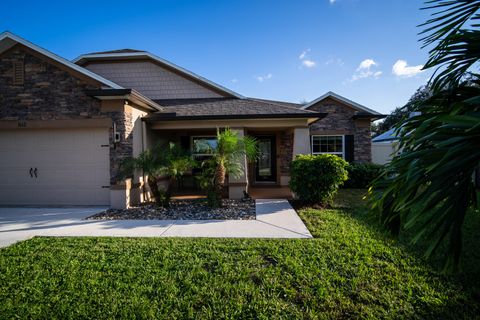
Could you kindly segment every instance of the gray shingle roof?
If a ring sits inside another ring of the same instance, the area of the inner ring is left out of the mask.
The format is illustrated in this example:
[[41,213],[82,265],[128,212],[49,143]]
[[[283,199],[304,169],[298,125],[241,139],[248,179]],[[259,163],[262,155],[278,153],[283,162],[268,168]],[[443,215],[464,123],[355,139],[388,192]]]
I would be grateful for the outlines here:
[[236,117],[244,119],[247,118],[285,118],[289,117],[310,118],[322,117],[325,115],[309,110],[303,110],[291,103],[282,103],[271,101],[254,99],[248,98],[244,99],[228,98],[213,98],[209,99],[186,99],[164,100],[153,100],[163,107],[163,111],[159,111],[152,114],[147,118],[154,119],[177,119],[184,118],[193,119],[198,118],[199,119],[214,118],[218,119],[223,118],[229,118],[233,119]]
[[305,105],[302,103],[297,103],[282,101],[272,100],[256,98],[248,98],[250,99],[268,103],[272,103],[277,104],[284,106],[291,107],[300,108]]
[[176,116],[212,116],[259,115],[274,115],[289,114],[302,115],[315,117],[317,113],[309,110],[303,110],[294,104],[247,98],[245,99],[224,98],[216,99],[211,99],[187,99],[165,100],[153,100],[157,103],[164,107],[165,111],[156,113],[156,114],[167,113],[176,113]]

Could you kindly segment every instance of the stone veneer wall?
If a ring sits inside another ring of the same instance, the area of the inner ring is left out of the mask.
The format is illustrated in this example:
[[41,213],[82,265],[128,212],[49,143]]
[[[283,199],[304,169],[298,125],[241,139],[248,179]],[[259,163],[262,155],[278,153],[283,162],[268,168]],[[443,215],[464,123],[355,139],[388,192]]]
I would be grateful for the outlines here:
[[310,127],[310,132],[313,134],[320,134],[333,135],[337,134],[346,135],[354,135],[354,162],[371,162],[371,145],[370,124],[370,120],[363,119],[359,120],[354,120],[353,117],[357,111],[331,98],[328,98],[309,108],[309,110],[328,113],[326,117],[314,123]]
[[[118,166],[121,160],[132,155],[132,133],[133,125],[130,112],[123,112],[123,107],[117,111],[101,112],[101,101],[85,95],[85,90],[100,89],[100,84],[91,83],[75,76],[50,62],[31,53],[21,45],[17,45],[0,55],[0,120],[51,120],[80,119],[109,118],[116,122],[117,130],[122,136],[121,140],[114,148],[112,130],[110,130],[110,170],[111,184],[115,184],[118,179]],[[24,61],[24,86],[13,86],[13,62]]]
[[371,141],[371,135],[370,120],[364,120],[356,120],[355,123],[354,151],[355,162],[372,162]]
[[278,153],[280,157],[280,174],[284,176],[286,175],[290,175],[290,165],[292,160],[294,136],[293,131],[289,130],[290,131],[285,131],[280,134],[279,140],[280,140]]

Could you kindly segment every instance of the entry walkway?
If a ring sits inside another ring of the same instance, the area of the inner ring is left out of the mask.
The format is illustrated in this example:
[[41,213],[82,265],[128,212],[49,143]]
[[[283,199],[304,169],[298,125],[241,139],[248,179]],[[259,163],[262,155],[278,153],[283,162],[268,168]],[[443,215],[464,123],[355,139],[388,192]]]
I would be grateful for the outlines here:
[[287,201],[282,199],[256,199],[256,206],[257,220],[113,220],[107,221],[85,220],[85,218],[106,208],[0,208],[0,246],[7,246],[15,242],[31,238],[35,236],[102,236],[125,237],[195,237],[244,238],[313,238],[302,221]]

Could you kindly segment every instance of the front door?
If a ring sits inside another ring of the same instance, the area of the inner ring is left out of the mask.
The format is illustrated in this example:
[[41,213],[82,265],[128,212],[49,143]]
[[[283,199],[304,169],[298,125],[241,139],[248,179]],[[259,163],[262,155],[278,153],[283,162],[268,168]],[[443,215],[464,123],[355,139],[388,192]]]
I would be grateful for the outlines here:
[[257,136],[256,138],[258,142],[259,156],[256,162],[255,167],[255,182],[276,182],[276,145],[275,136]]

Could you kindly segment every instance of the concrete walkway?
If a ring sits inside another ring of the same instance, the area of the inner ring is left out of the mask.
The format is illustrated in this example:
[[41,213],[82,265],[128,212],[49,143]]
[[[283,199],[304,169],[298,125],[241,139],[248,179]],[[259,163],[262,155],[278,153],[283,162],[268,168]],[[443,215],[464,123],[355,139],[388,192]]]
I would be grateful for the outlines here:
[[312,238],[311,234],[293,209],[286,200],[278,199],[257,199],[256,204],[257,220],[123,220],[107,221],[83,220],[87,217],[106,208],[0,208],[0,247],[36,236],[103,236],[126,237],[219,237],[258,238]]

